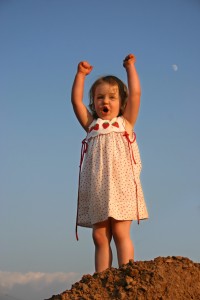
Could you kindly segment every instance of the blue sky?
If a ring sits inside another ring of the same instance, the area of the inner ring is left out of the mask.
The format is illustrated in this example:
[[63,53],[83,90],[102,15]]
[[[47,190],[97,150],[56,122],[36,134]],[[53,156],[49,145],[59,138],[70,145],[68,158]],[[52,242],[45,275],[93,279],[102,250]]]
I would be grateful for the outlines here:
[[[135,129],[143,163],[142,182],[150,219],[139,226],[134,222],[131,233],[135,246],[135,260],[149,260],[159,256],[177,255],[186,256],[196,262],[200,262],[200,242],[199,238],[200,218],[200,161],[199,157],[200,139],[200,114],[200,42],[199,38],[200,22],[200,4],[198,0],[170,0],[106,1],[28,0],[10,1],[0,0],[0,124],[1,131],[0,154],[1,158],[0,179],[0,277],[4,285],[0,285],[0,293],[15,294],[21,300],[27,300],[26,292],[31,300],[35,300],[48,297],[70,287],[70,283],[80,278],[82,274],[94,272],[93,254],[94,250],[90,229],[79,229],[80,242],[76,242],[74,232],[77,192],[78,170],[81,142],[84,137],[84,133],[73,113],[70,101],[71,88],[78,63],[82,60],[87,60],[95,67],[86,80],[84,100],[88,104],[88,90],[95,79],[102,75],[113,74],[126,81],[125,72],[121,64],[126,54],[133,53],[137,56],[137,68],[141,81],[142,93],[140,114]],[[118,267],[115,258],[113,266]],[[40,287],[36,289],[40,280]]]

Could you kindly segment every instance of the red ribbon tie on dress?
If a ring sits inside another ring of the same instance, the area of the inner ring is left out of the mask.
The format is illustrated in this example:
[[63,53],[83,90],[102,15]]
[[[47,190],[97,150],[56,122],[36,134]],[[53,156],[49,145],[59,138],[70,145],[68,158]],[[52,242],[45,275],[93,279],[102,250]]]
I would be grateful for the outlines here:
[[77,209],[76,222],[76,226],[75,230],[76,238],[77,242],[79,240],[78,235],[78,216],[79,200],[79,192],[80,188],[79,190],[80,184],[80,176],[83,160],[84,162],[84,157],[86,152],[87,152],[88,147],[88,143],[86,138],[82,141],[81,154],[80,160],[79,171],[79,175],[78,188],[78,192]]
[[[136,159],[135,161],[133,150],[131,146],[131,144],[135,142],[136,138],[136,135],[134,131],[133,134],[134,136],[132,142],[130,139],[129,135],[126,130],[124,133],[124,135],[126,138],[127,139],[130,153],[132,166],[133,172],[133,176],[134,174],[134,170],[133,163],[136,164]],[[137,184],[135,179],[134,177],[134,182],[136,190],[136,198],[137,212],[137,216],[138,226],[140,222],[139,216],[138,201],[138,193]]]

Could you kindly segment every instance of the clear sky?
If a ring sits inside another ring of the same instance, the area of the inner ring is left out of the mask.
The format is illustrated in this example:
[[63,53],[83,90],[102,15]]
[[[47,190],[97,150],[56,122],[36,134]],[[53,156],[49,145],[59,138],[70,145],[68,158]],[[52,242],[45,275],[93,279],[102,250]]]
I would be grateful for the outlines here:
[[[67,288],[84,274],[94,272],[93,254],[94,250],[90,229],[79,229],[80,242],[76,242],[74,232],[77,195],[78,170],[81,142],[85,135],[74,115],[70,101],[71,88],[78,63],[82,60],[88,60],[94,67],[93,71],[87,78],[85,89],[85,103],[88,104],[88,90],[93,81],[101,75],[113,74],[126,81],[125,72],[121,64],[126,54],[133,53],[138,57],[136,66],[141,80],[142,93],[140,114],[135,128],[143,165],[143,169],[141,178],[150,218],[139,225],[133,224],[131,233],[135,246],[135,260],[149,260],[159,256],[169,256],[174,255],[185,256],[196,262],[200,262],[200,241],[199,237],[200,219],[200,161],[199,157],[200,141],[200,55],[200,2],[196,0],[129,0],[125,1],[59,0],[0,0],[0,129],[1,133],[0,150],[1,163],[0,169],[0,294],[14,295],[21,300],[39,300],[60,292]],[[118,267],[115,258],[113,266]]]

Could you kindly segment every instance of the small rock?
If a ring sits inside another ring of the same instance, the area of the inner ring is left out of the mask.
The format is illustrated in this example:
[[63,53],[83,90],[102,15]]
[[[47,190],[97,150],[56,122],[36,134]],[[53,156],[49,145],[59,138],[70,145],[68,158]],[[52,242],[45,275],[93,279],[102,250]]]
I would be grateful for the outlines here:
[[119,299],[123,299],[121,300],[126,299],[127,299],[126,293],[124,292],[119,292],[118,296],[119,294]]
[[127,290],[128,290],[132,289],[132,285],[128,285],[124,288]]
[[126,276],[125,280],[127,285],[129,285],[133,282],[133,278],[129,276]]

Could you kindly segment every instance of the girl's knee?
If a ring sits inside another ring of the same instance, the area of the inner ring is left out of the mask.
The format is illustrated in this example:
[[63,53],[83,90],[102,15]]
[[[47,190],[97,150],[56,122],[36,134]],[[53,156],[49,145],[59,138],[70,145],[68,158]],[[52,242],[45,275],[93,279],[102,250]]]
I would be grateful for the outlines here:
[[113,238],[116,244],[116,242],[119,242],[125,239],[126,237],[127,239],[127,235],[124,234],[124,232],[122,232],[119,230],[114,230],[113,233]]
[[92,233],[93,239],[95,246],[101,246],[110,244],[110,240],[111,240],[109,236],[104,232],[102,232],[98,230],[93,230],[93,235]]
[[125,240],[130,239],[130,228],[131,222],[129,221],[118,221],[114,220],[112,224],[112,232],[113,238],[115,242],[120,242]]
[[107,220],[99,223],[96,223],[93,227],[93,234],[92,232],[93,239],[95,246],[99,246],[103,245],[110,244],[111,238],[112,238],[111,227],[110,219]]

